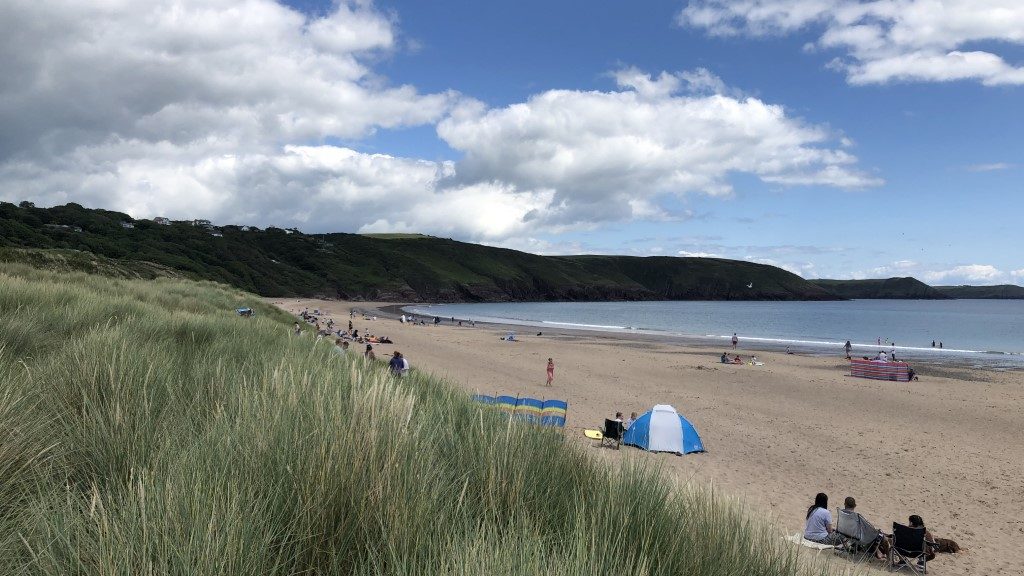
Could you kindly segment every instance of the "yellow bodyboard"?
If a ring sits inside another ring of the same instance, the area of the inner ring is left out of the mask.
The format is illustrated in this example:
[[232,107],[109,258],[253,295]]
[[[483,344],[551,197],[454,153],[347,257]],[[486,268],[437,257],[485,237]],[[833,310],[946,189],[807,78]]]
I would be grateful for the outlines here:
[[587,438],[594,439],[602,439],[603,435],[600,430],[592,429],[585,429],[584,434]]

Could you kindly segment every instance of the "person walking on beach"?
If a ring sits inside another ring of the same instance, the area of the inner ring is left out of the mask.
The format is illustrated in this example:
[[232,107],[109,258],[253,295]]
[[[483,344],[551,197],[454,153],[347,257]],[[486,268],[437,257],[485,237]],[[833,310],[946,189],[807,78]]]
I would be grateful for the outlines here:
[[548,358],[546,370],[547,374],[546,386],[550,387],[552,384],[554,376],[554,372],[555,366],[552,358]]
[[737,333],[734,333],[731,340],[733,350],[734,349],[736,349],[738,344],[738,338]]
[[851,341],[847,340],[844,346],[844,347],[846,355],[846,359],[851,359],[851,354],[852,346]]

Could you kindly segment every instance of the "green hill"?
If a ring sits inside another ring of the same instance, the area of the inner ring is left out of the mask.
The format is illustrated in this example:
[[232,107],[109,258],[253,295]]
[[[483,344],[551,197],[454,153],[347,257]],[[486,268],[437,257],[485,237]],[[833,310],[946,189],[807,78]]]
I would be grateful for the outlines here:
[[404,301],[520,301],[701,299],[706,300],[816,300],[837,299],[831,292],[779,268],[742,261],[696,258],[605,256],[543,256],[415,234],[358,235],[341,233],[308,235],[297,231],[272,228],[263,230],[242,226],[213,226],[200,222],[175,222],[166,225],[147,220],[135,221],[125,214],[71,204],[49,208],[0,203],[0,246],[10,249],[0,253],[6,261],[45,257],[25,250],[61,250],[62,259],[89,260],[143,275],[165,272],[185,277],[217,281],[266,296],[311,296]]
[[843,298],[850,299],[948,299],[952,297],[912,277],[895,277],[886,279],[844,280],[833,280],[825,279],[811,280],[810,282],[830,291]]
[[[552,575],[827,576],[840,571],[796,551],[767,521],[749,515],[742,506],[655,469],[657,457],[598,459],[559,432],[513,421],[495,409],[474,404],[464,391],[415,370],[398,379],[380,363],[339,353],[329,341],[290,333],[291,318],[252,295],[219,285],[161,278],[145,281],[46,271],[11,263],[0,267],[0,573],[26,575],[424,575]],[[257,309],[255,318],[241,318],[232,310],[241,304]]]
[[962,285],[960,286],[935,286],[937,290],[953,298],[962,299],[1024,299],[1024,287],[1013,285],[977,286]]

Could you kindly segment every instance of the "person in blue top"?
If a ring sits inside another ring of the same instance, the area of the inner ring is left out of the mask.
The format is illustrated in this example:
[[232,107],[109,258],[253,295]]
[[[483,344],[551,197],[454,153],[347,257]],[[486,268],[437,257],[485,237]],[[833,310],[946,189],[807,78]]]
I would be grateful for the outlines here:
[[828,496],[823,493],[818,493],[815,498],[814,504],[807,510],[805,526],[803,537],[808,540],[819,543],[826,544],[835,545],[839,543],[839,535],[835,532],[831,520],[831,515],[828,509]]
[[400,375],[405,365],[403,361],[402,356],[400,352],[396,350],[393,352],[393,356],[389,362],[389,368],[393,375]]

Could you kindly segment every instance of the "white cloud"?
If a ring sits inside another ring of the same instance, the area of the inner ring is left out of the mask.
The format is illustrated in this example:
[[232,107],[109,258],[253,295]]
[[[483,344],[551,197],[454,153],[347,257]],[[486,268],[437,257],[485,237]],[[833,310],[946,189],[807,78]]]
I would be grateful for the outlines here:
[[29,198],[45,205],[70,201],[127,211],[138,216],[173,215],[294,224],[307,220],[337,230],[330,218],[356,226],[355,219],[342,214],[345,207],[385,204],[379,195],[406,186],[423,191],[434,179],[439,166],[315,146],[288,146],[321,142],[327,138],[361,138],[380,128],[433,124],[460,98],[454,93],[420,94],[412,86],[390,86],[362,62],[393,50],[395,40],[391,22],[362,0],[336,1],[328,15],[312,19],[270,0],[134,2],[116,1],[103,3],[7,3],[0,25],[0,126],[0,197],[13,200]]
[[950,282],[972,282],[984,284],[995,284],[1005,280],[1007,274],[992,265],[971,264],[958,266],[945,270],[924,272],[922,280],[930,284]]
[[755,256],[751,255],[747,255],[742,259],[747,261],[777,267],[785,270],[804,278],[814,278],[818,276],[815,264],[810,262],[803,262],[781,261],[775,259]]
[[683,88],[698,83],[702,89],[714,84],[703,72],[690,77],[665,73],[653,78],[630,68],[614,74],[621,89],[610,92],[553,90],[537,94],[524,103],[488,110],[476,104],[461,108],[438,124],[438,134],[452,147],[465,153],[457,165],[455,183],[501,180],[519,190],[554,190],[554,203],[536,217],[546,223],[563,225],[649,217],[661,196],[691,193],[726,196],[733,191],[728,178],[734,173],[747,173],[774,183],[858,188],[880,184],[880,180],[855,169],[856,158],[836,146],[834,134],[790,117],[782,107],[753,98],[738,98],[717,94],[705,95],[679,94]]
[[[0,26],[0,199],[50,205],[69,202],[124,211],[136,216],[203,217],[214,221],[299,227],[309,231],[360,230],[411,230],[492,242],[591,227],[622,220],[677,221],[693,217],[690,211],[666,208],[666,197],[690,193],[729,195],[731,174],[746,173],[772,183],[841,187],[868,187],[881,181],[859,171],[841,136],[793,117],[782,107],[741,95],[705,69],[652,76],[631,68],[614,73],[618,88],[610,91],[551,90],[506,108],[490,109],[453,91],[424,95],[411,86],[393,85],[373,72],[372,63],[403,44],[392,21],[366,0],[337,0],[326,15],[311,18],[271,0],[159,0],[152,2],[8,2]],[[325,145],[338,140],[357,142],[379,130],[438,124],[438,135],[465,156],[456,163],[403,158]]]
[[715,253],[699,251],[695,251],[679,250],[676,255],[683,257],[715,258],[724,258],[724,256]]
[[1011,169],[1015,167],[1015,165],[1008,163],[999,162],[997,163],[993,163],[977,164],[966,166],[966,170],[973,172],[982,172],[999,171]]
[[[856,84],[886,83],[893,81],[936,81],[975,80],[987,85],[1024,84],[1024,66],[1009,62],[995,51],[1017,52],[1011,46],[1024,44],[1024,4],[1018,0],[691,0],[678,16],[679,24],[705,29],[716,35],[774,35],[789,34],[804,29],[821,30],[821,35],[809,48],[842,50],[846,56],[833,61],[832,67],[845,71],[850,82]],[[974,49],[979,43],[994,43],[988,50]]]

